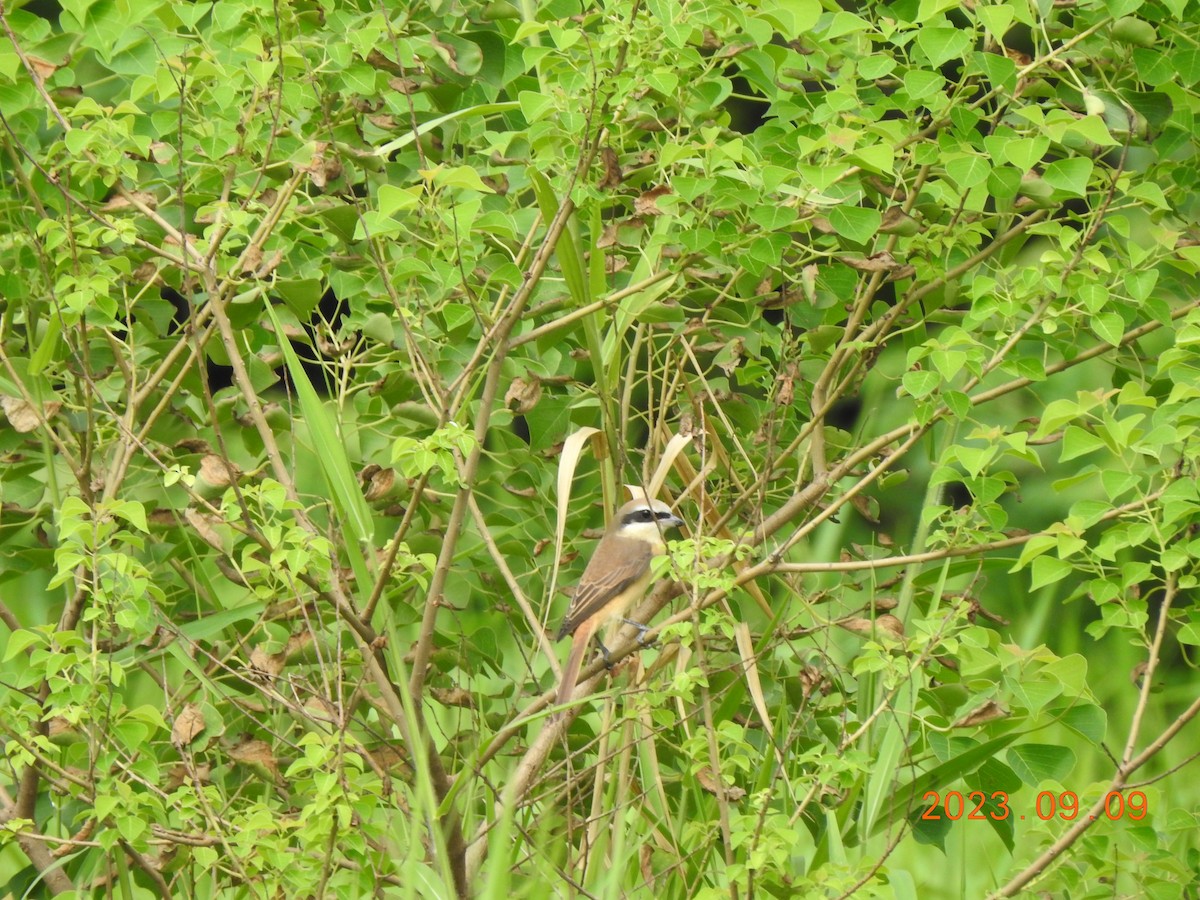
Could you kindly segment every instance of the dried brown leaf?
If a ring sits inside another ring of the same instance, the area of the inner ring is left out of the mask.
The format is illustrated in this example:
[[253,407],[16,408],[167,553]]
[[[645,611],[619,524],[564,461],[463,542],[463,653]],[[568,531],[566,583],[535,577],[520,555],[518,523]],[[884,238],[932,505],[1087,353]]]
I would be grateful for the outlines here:
[[195,703],[186,703],[176,718],[172,728],[172,741],[175,745],[180,747],[188,745],[205,729],[206,725],[201,708]]
[[223,490],[237,481],[242,475],[241,470],[233,463],[223,459],[215,454],[208,454],[203,457],[197,474],[204,487],[215,490]]
[[[697,772],[696,777],[702,788],[717,796],[718,783],[712,772],[707,766]],[[723,788],[725,799],[738,802],[746,796],[746,791],[741,787],[726,785]]]
[[369,502],[376,502],[391,495],[396,485],[396,473],[393,469],[371,464],[364,468],[359,475],[359,480],[364,484],[364,497]]
[[468,709],[474,709],[474,699],[471,693],[459,687],[444,689],[435,687],[430,689],[432,697],[443,705]]
[[225,553],[225,542],[217,528],[218,525],[224,524],[219,517],[189,507],[184,514],[185,520],[207,544],[222,553]]
[[662,197],[673,193],[671,187],[664,185],[646,190],[634,200],[634,208],[635,214],[645,216],[663,215],[665,211],[658,207],[658,200]]
[[1006,708],[997,702],[990,700],[984,703],[971,712],[954,723],[952,727],[958,728],[973,727],[998,719],[1006,717],[1010,714]]
[[55,416],[61,407],[61,402],[50,402],[43,405],[40,416],[35,406],[22,399],[8,396],[0,396],[0,405],[13,428],[18,432],[27,433],[36,430],[41,424],[43,419],[47,421]]
[[274,677],[279,675],[286,663],[286,653],[282,652],[273,654],[269,653],[261,645],[254,648],[249,659],[248,666],[257,677],[265,676]]
[[278,767],[270,744],[265,741],[257,739],[244,735],[239,741],[228,748],[228,756],[236,762],[245,765],[261,767],[271,773],[278,775]]
[[617,153],[609,146],[603,146],[600,151],[600,158],[603,169],[603,174],[597,185],[600,190],[616,188],[624,181],[624,175],[620,165]]
[[527,372],[525,376],[520,376],[513,379],[505,395],[505,404],[507,408],[516,413],[522,415],[532,410],[540,399],[542,394],[541,380],[535,375]]
[[115,194],[100,207],[103,212],[111,212],[134,208],[136,200],[149,209],[155,209],[157,205],[157,198],[153,193],[137,191]]

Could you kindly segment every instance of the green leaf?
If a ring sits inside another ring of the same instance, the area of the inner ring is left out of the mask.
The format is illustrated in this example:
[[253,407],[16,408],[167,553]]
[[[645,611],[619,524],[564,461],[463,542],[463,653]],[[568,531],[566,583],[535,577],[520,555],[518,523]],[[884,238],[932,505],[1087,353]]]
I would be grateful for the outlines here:
[[759,8],[759,15],[770,20],[787,40],[794,40],[811,31],[821,14],[822,8],[819,0],[764,0]]
[[1116,347],[1120,344],[1125,332],[1125,323],[1123,318],[1119,313],[1112,312],[1099,315],[1091,319],[1091,326],[1095,333],[1109,344]]
[[830,209],[828,216],[830,223],[838,234],[856,243],[863,244],[869,241],[878,231],[882,221],[880,213],[874,209],[843,205]]
[[381,215],[390,216],[396,212],[418,207],[423,189],[419,187],[413,188],[402,188],[389,184],[383,184],[377,192],[377,200],[378,210]]
[[971,34],[965,30],[947,26],[925,26],[918,31],[917,44],[924,52],[931,66],[938,67],[951,60],[962,57],[971,46]]
[[1073,699],[1071,705],[1059,714],[1059,721],[1077,733],[1095,747],[1100,747],[1106,736],[1107,726],[1107,714],[1103,708],[1091,703],[1076,703]]
[[1073,424],[1066,427],[1064,433],[1060,461],[1065,462],[1098,450],[1106,449],[1107,445],[1101,438],[1091,432]]
[[318,396],[289,341],[283,338],[284,329],[268,299],[265,308],[276,335],[281,336],[278,345],[292,379],[306,424],[311,435],[319,462],[342,528],[348,537],[349,556],[357,577],[360,591],[369,592],[373,583],[366,565],[364,549],[373,545],[374,522],[350,463],[342,441],[323,403]]
[[1073,569],[1070,564],[1051,556],[1040,556],[1032,562],[1030,587],[1032,591],[1059,581],[1071,573]]
[[1061,782],[1069,776],[1076,763],[1076,755],[1069,747],[1057,745],[1026,743],[1009,748],[1006,755],[1010,766],[1026,785],[1036,786],[1048,780]]
[[145,509],[141,503],[130,500],[110,501],[108,508],[113,515],[124,520],[145,534],[149,531]]
[[1005,141],[1003,149],[1004,155],[1008,162],[1024,173],[1030,170],[1035,166],[1039,164],[1049,149],[1050,143],[1049,139],[1042,136],[1028,138],[1021,138]]
[[430,180],[439,187],[453,187],[464,188],[485,193],[495,193],[495,189],[484,183],[476,170],[469,166],[457,166],[453,167],[442,167],[432,170],[425,170],[421,171],[422,176]]
[[903,375],[902,382],[905,392],[917,399],[927,396],[939,388],[942,383],[942,379],[937,373],[926,370],[916,370],[907,372]]
[[1046,168],[1043,174],[1043,179],[1054,188],[1069,195],[1082,197],[1086,193],[1088,181],[1094,168],[1092,161],[1084,158],[1077,157],[1051,162]]
[[889,802],[876,819],[875,832],[888,827],[900,817],[908,817],[910,812],[918,812],[921,799],[927,791],[939,791],[965,777],[993,758],[1019,737],[1016,733],[1011,733],[961,751],[956,749],[953,756],[945,762],[918,776],[908,783],[897,787],[890,796]]
[[519,109],[522,105],[516,101],[511,101],[476,105],[462,108],[421,124],[415,129],[407,131],[399,137],[375,149],[375,156],[386,158],[417,140],[422,136],[446,124],[456,120],[487,116]]
[[946,165],[947,175],[963,190],[967,190],[981,184],[986,181],[992,168],[985,159],[978,156],[971,155],[950,160]]
[[553,97],[549,97],[540,93],[529,91],[523,91],[518,94],[518,100],[522,113],[529,124],[534,124],[553,111],[555,104]]
[[46,636],[36,631],[21,629],[10,633],[2,660],[7,663],[24,652],[30,647],[36,645],[45,645],[47,641]]

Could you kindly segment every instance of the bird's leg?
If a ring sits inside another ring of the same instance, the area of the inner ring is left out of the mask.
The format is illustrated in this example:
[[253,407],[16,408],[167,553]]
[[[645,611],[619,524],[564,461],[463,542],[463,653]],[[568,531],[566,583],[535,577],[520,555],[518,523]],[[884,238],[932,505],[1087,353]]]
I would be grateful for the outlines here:
[[601,639],[597,636],[595,641],[599,648],[606,668],[610,671],[613,669],[613,665],[611,661],[611,653]]
[[645,635],[649,629],[645,624],[626,618],[620,620],[625,624],[632,626],[638,630],[638,644],[644,647],[652,645],[655,642],[652,640],[648,642],[645,639]]

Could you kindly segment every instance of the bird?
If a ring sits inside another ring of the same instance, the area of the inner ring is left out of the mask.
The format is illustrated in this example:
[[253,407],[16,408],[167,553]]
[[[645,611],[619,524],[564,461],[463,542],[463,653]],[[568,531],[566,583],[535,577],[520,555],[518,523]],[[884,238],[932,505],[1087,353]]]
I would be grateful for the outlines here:
[[[651,559],[666,552],[664,530],[684,524],[663,501],[645,498],[631,500],[620,507],[594,551],[577,586],[570,606],[555,640],[572,634],[572,644],[557,696],[557,703],[561,705],[571,699],[588,644],[601,625],[611,620],[623,617],[626,610],[644,596],[652,578]],[[645,625],[621,619],[645,632]]]

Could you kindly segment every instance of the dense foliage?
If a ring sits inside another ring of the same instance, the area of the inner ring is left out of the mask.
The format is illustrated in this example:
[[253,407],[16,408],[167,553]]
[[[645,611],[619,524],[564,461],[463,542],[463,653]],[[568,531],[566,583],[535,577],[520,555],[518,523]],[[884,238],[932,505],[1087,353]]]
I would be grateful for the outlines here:
[[[547,896],[579,888],[591,896],[980,896],[984,893],[1176,897],[1200,888],[1199,800],[1184,739],[1197,733],[1197,423],[1200,419],[1199,8],[1186,0],[835,3],[830,0],[471,0],[170,3],[163,0],[0,3],[0,393],[3,403],[0,539],[0,892],[186,896]],[[641,648],[630,629],[584,671],[588,695],[565,716],[548,715],[563,651],[550,641],[596,533],[629,484],[651,484],[689,523],[642,614],[658,643]]]

